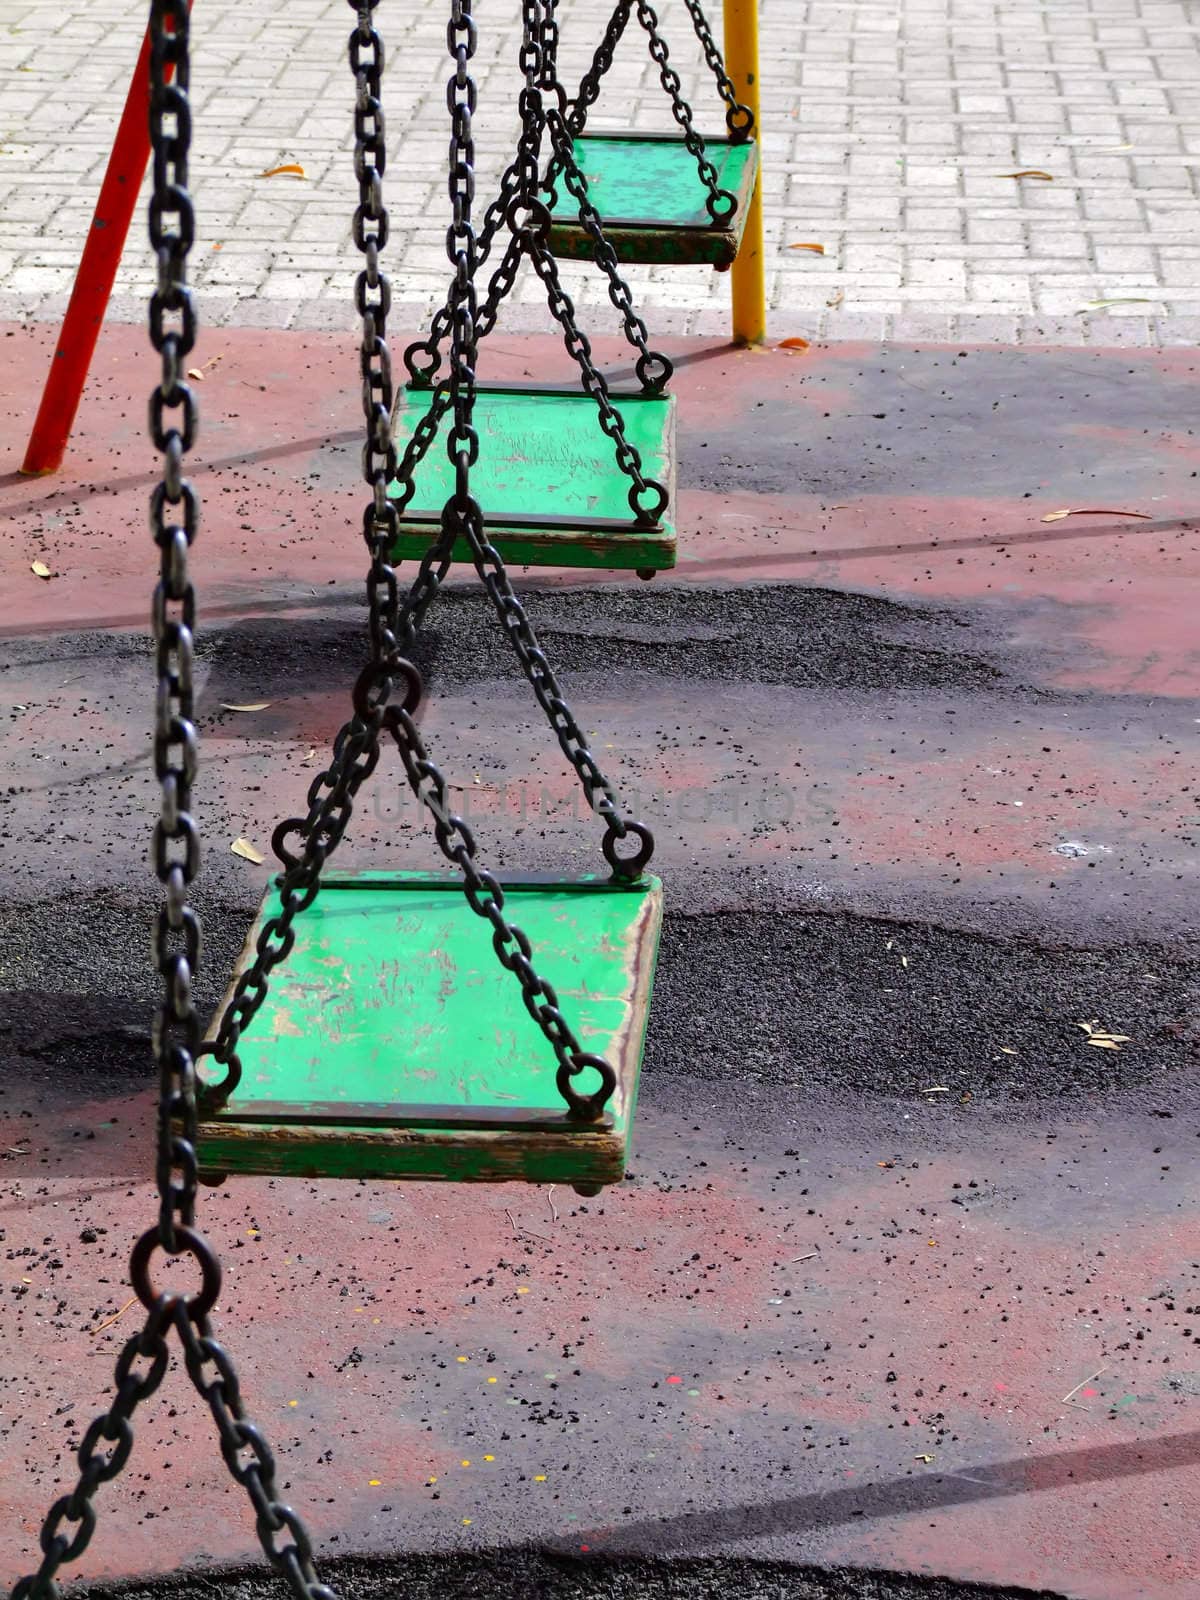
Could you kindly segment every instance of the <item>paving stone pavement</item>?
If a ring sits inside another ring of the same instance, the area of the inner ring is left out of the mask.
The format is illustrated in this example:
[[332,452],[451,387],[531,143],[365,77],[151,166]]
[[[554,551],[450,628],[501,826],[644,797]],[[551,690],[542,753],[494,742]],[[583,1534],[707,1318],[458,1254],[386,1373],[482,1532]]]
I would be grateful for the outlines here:
[[[1200,338],[1200,10],[1194,0],[761,0],[767,269],[772,335],[1188,344]],[[351,15],[343,0],[195,0],[196,191],[200,234],[194,260],[204,322],[349,328],[354,256],[347,225],[354,199],[349,147],[351,84],[344,48]],[[146,8],[131,0],[0,0],[0,318],[58,318],[65,303],[137,49]],[[444,286],[445,0],[384,0],[378,20],[390,47],[385,101],[392,158],[385,187],[394,230],[387,254],[402,327],[427,318]],[[514,141],[519,0],[496,0],[480,10],[478,137],[482,193],[487,193]],[[653,328],[715,334],[728,327],[728,278],[703,268],[630,268],[629,275]],[[639,38],[626,40],[595,116],[595,126],[671,127],[656,73]],[[702,127],[720,127],[719,108],[680,0],[661,0],[660,13]],[[608,0],[561,0],[563,78],[577,81],[609,9]],[[140,320],[152,273],[140,222],[119,275],[112,317]],[[595,274],[570,265],[563,275],[602,330],[613,318]],[[541,287],[529,276],[502,324],[513,329],[547,325]],[[284,160],[303,164],[304,179],[260,175]],[[1020,169],[1043,169],[1051,179],[1009,176]],[[820,242],[824,256],[790,246]]]

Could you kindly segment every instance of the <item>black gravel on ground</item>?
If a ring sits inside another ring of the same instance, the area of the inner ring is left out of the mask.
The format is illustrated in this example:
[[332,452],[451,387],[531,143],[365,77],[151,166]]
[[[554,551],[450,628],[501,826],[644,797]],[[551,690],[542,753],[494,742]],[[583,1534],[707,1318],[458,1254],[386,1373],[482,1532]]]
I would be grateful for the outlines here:
[[[642,672],[685,681],[753,682],[828,689],[988,691],[1001,685],[1004,675],[988,655],[1000,643],[994,625],[984,612],[896,603],[878,598],[787,584],[699,590],[660,582],[636,588],[531,590],[522,599],[556,670],[607,675]],[[198,654],[211,665],[205,700],[217,704],[250,695],[257,700],[353,680],[362,665],[364,633],[357,606],[345,616],[313,618],[300,626],[294,619],[244,618],[232,627],[210,626],[198,642]],[[482,592],[458,588],[441,595],[412,653],[433,692],[518,672],[511,647]]]
[[[1022,1104],[1033,1099],[1076,1098],[1148,1084],[1170,1096],[1195,1074],[1200,1046],[1200,953],[1188,946],[1125,945],[1093,949],[1060,948],[838,913],[763,910],[666,917],[648,1038],[645,1071],[718,1081],[747,1080],[794,1085],[811,1091],[907,1097],[940,1086],[952,1103]],[[151,901],[137,908],[97,896],[66,922],[59,904],[0,908],[0,941],[9,987],[0,991],[0,1059],[23,1059],[22,1079],[66,1080],[83,1076],[94,1094],[103,1080],[123,1089],[151,1071],[145,1037],[156,989],[146,950]],[[250,910],[201,902],[207,946],[196,998],[207,1011],[216,1005],[249,923]],[[1129,1039],[1116,1050],[1089,1046],[1084,1022]]]
[[[726,1600],[735,1595],[741,1600],[1063,1600],[1052,1591],[993,1587],[878,1572],[819,1569],[753,1561],[578,1561],[527,1549],[459,1556],[408,1556],[395,1560],[323,1563],[321,1577],[335,1588],[342,1600]],[[217,1593],[229,1600],[271,1600],[279,1593],[279,1580],[263,1572],[215,1572],[211,1575],[110,1587],[89,1587],[72,1591],[82,1600],[204,1600]]]
[[[824,1090],[903,1095],[943,1086],[953,1099],[1021,1100],[1090,1094],[1142,1084],[1162,1084],[1195,1069],[1200,1042],[1200,951],[1133,944],[1099,949],[1051,948],[1026,940],[1004,941],[937,928],[838,914],[731,912],[666,920],[645,1067],[719,1080],[736,1075]],[[1088,1045],[1084,1022],[1129,1039],[1116,1050]]]

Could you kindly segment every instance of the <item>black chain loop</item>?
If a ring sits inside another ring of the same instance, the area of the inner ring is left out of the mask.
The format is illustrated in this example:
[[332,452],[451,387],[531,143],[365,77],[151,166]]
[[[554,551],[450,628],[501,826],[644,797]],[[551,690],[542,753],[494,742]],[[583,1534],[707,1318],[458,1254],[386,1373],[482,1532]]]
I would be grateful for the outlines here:
[[[195,1230],[198,1022],[190,991],[200,956],[201,930],[186,897],[199,868],[199,833],[189,811],[197,763],[193,669],[196,598],[187,560],[199,521],[198,496],[180,474],[197,429],[194,396],[182,377],[196,334],[196,321],[185,269],[196,226],[187,184],[190,138],[188,0],[152,0],[150,19],[150,131],[153,154],[153,191],[149,208],[150,237],[159,268],[150,308],[150,338],[162,361],[161,379],[150,401],[150,432],[163,457],[163,478],[150,497],[151,530],[161,556],[152,609],[157,684],[153,763],[161,792],[161,811],[153,833],[152,864],[165,893],[154,927],[154,958],[164,990],[152,1031],[159,1076],[156,1179],[159,1193],[158,1223],[139,1237],[130,1260],[130,1280],[147,1313],[142,1329],[127,1341],[115,1365],[115,1398],[87,1429],[77,1452],[80,1471],[74,1489],[53,1504],[41,1529],[42,1561],[36,1573],[17,1582],[12,1600],[60,1600],[57,1570],[83,1553],[96,1527],[95,1493],[126,1466],[134,1441],[130,1417],[160,1387],[170,1363],[166,1335],[174,1327],[200,1392],[213,1403],[193,1364],[198,1340],[212,1342],[208,1315],[220,1291],[221,1265],[209,1242]],[[272,1468],[267,1469],[253,1495],[263,1549],[300,1600],[336,1600],[313,1570],[310,1544],[298,1517],[277,1501]],[[200,1269],[201,1287],[194,1295],[159,1291],[150,1280],[150,1261],[160,1249],[169,1256],[190,1255]],[[222,1352],[221,1392],[232,1391],[237,1416],[243,1419],[234,1369]],[[391,394],[380,393],[385,435]],[[293,1541],[280,1549],[274,1536],[285,1527]],[[260,1496],[275,1516],[264,1517]]]
[[[162,356],[162,376],[150,403],[150,430],[163,455],[163,477],[151,496],[151,523],[161,562],[153,605],[157,693],[153,760],[162,793],[151,858],[165,895],[155,926],[154,955],[164,989],[153,1032],[160,1077],[157,1166],[159,1220],[134,1245],[129,1276],[147,1317],[116,1360],[116,1398],[84,1433],[75,1488],[52,1505],[41,1530],[42,1564],[12,1590],[13,1600],[62,1600],[55,1574],[84,1551],[95,1528],[94,1493],[123,1469],[132,1448],[131,1414],[161,1385],[169,1362],[166,1332],[176,1330],[193,1385],[210,1406],[229,1473],[248,1492],[263,1550],[298,1600],[337,1600],[315,1571],[311,1542],[300,1517],[277,1496],[273,1453],[244,1410],[235,1367],[214,1337],[209,1317],[222,1285],[219,1259],[196,1228],[199,1025],[190,991],[200,952],[200,924],[186,897],[199,867],[199,834],[189,812],[197,759],[193,672],[196,599],[187,558],[198,527],[198,497],[180,473],[197,428],[194,397],[181,375],[197,329],[185,268],[196,225],[186,182],[190,137],[188,0],[151,0],[150,92],[154,187],[148,216],[159,276],[150,311],[151,341]],[[308,817],[280,824],[275,842],[284,864],[280,912],[260,931],[255,962],[238,983],[208,1053],[227,1068],[224,1082],[203,1088],[206,1099],[225,1099],[240,1077],[237,1039],[266,997],[269,972],[292,950],[295,917],[315,900],[321,868],[345,832],[357,790],[378,762],[380,733],[385,727],[398,745],[410,784],[430,811],[442,852],[460,868],[469,905],[492,924],[496,957],[519,979],[526,1007],[556,1052],[558,1087],[573,1116],[597,1120],[617,1081],[609,1063],[584,1051],[559,1008],[557,993],[533,968],[530,940],[503,916],[504,893],[496,878],[476,864],[471,830],[449,811],[445,781],[428,757],[412,718],[422,691],[418,673],[398,650],[416,626],[388,563],[399,516],[386,491],[398,466],[389,422],[393,397],[386,334],[391,289],[378,264],[389,226],[380,184],[387,157],[380,91],[384,47],[370,20],[378,0],[349,0],[358,17],[349,52],[356,83],[355,166],[361,193],[352,231],[366,262],[354,290],[363,325],[361,364],[366,432],[362,467],[373,494],[363,516],[371,557],[368,586],[371,655],[354,691],[354,714],[335,739],[330,766],[310,786]],[[621,816],[614,794],[589,751],[483,527],[468,477],[479,450],[473,426],[477,251],[470,217],[474,183],[471,119],[476,93],[466,67],[476,44],[469,0],[451,0],[448,46],[456,65],[448,89],[453,131],[449,176],[453,213],[446,248],[456,272],[450,300],[451,366],[446,403],[454,418],[448,445],[457,474],[436,549],[426,555],[414,590],[426,607],[436,594],[456,538],[463,535],[535,691],[606,826],[604,852],[617,878],[636,879],[654,847],[648,829]],[[201,1271],[201,1288],[192,1295],[155,1289],[149,1264],[159,1248],[169,1256],[191,1255]],[[599,1076],[599,1088],[583,1095],[574,1083],[585,1072]],[[294,830],[304,842],[298,857],[283,842]],[[636,839],[634,856],[619,857],[617,841]],[[401,704],[391,703],[398,680],[405,685]],[[554,35],[544,24],[539,38],[553,46]]]
[[755,120],[753,111],[738,100],[736,89],[726,70],[722,52],[716,43],[700,0],[684,0],[707,63],[717,83],[719,93],[726,107],[725,118],[728,132],[735,143],[745,143],[755,134]]
[[698,172],[706,190],[705,205],[712,223],[719,226],[727,225],[737,211],[737,197],[721,187],[715,167],[707,158],[704,140],[695,128],[692,109],[682,93],[680,76],[670,64],[668,47],[659,27],[657,15],[648,0],[636,0],[638,20],[648,36],[649,53],[659,70],[660,83],[670,99],[674,119],[681,130],[686,147],[696,163]]
[[[553,204],[552,175],[560,173],[578,207],[581,222],[592,241],[594,259],[608,279],[609,300],[620,313],[626,338],[638,354],[635,370],[644,393],[661,394],[674,370],[666,356],[649,348],[647,327],[635,310],[631,290],[621,276],[617,255],[604,233],[601,216],[590,199],[586,179],[575,160],[564,110],[565,93],[557,77],[555,0],[524,0],[521,62],[527,78],[520,102],[522,129],[516,157],[502,179],[500,195],[486,211],[483,237],[489,251],[501,219],[507,222],[511,236],[503,258],[492,275],[484,303],[474,314],[475,346],[493,330],[501,303],[513,289],[522,257],[528,256],[547,289],[549,308],[562,329],[565,348],[580,368],[582,388],[597,404],[602,430],[612,439],[617,466],[630,480],[628,502],[637,526],[655,526],[670,500],[666,488],[643,473],[640,454],[626,437],[620,414],[612,403],[607,381],[596,365],[590,341],[579,327],[573,301],[563,288],[547,239],[551,218],[542,194],[548,190]],[[398,466],[396,508],[402,514],[416,494],[415,473],[436,436],[449,408],[449,388],[441,383],[409,439]],[[441,366],[441,342],[452,325],[453,285],[450,300],[434,317],[429,339],[408,347],[404,360],[416,388],[428,387]],[[428,606],[427,573],[423,572],[405,613],[419,617]],[[554,155],[545,183],[540,178],[541,146],[548,131]],[[449,548],[437,542],[442,577],[449,566]],[[476,268],[480,264],[482,245],[476,241]]]
[[[638,20],[647,35],[650,54],[659,69],[660,83],[670,99],[674,118],[683,133],[685,145],[697,164],[698,173],[706,189],[706,207],[713,225],[727,226],[737,211],[737,197],[720,186],[716,169],[707,157],[705,142],[694,126],[694,112],[682,93],[680,78],[669,62],[669,52],[653,7],[644,0],[637,0]],[[599,97],[603,78],[612,67],[615,51],[625,32],[635,0],[618,0],[602,39],[567,111],[567,124],[573,139],[584,134],[588,113]],[[753,111],[738,101],[735,87],[729,77],[700,0],[685,0],[692,24],[725,106],[725,123],[733,143],[746,143],[755,132]]]
[[587,71],[581,80],[574,99],[569,102],[566,115],[567,124],[572,137],[579,137],[585,130],[588,112],[599,96],[603,79],[612,67],[616,50],[622,39],[631,16],[633,0],[618,0]]
[[[540,124],[531,144],[540,153],[544,128],[553,117],[553,154],[545,180],[532,189],[540,208],[555,205],[555,183],[564,176],[592,245],[594,260],[608,280],[608,296],[621,317],[624,336],[638,357],[634,368],[644,393],[662,393],[672,374],[672,365],[663,354],[649,349],[647,327],[635,310],[631,288],[622,276],[616,252],[604,232],[601,216],[588,194],[587,184],[571,149],[570,107],[557,73],[558,26],[555,17],[556,0],[545,0],[544,8],[526,5],[519,63],[528,81],[519,101],[523,143],[502,177],[498,192],[487,207],[477,239],[476,262],[480,269],[489,259],[497,236],[521,204],[528,184],[526,136],[534,122]],[[403,354],[411,386],[418,389],[432,387],[441,369],[442,346],[451,331],[449,301],[433,317],[428,338],[410,345]],[[520,240],[511,235],[503,258],[493,275],[477,320],[477,343],[493,331],[500,305],[514,287],[522,252]],[[434,422],[430,410],[415,429],[400,465],[401,511],[413,496],[412,475],[430,443],[420,435],[427,426],[435,433],[444,407]],[[530,86],[553,99],[549,110],[529,96]],[[538,212],[548,228],[549,218]]]
[[187,0],[156,0],[151,12],[150,129],[153,158],[153,189],[149,209],[149,232],[159,274],[150,302],[150,339],[161,358],[161,375],[150,401],[150,432],[163,457],[163,475],[150,500],[151,529],[161,560],[152,608],[157,683],[153,762],[161,793],[161,810],[152,841],[152,863],[165,894],[154,927],[154,959],[164,990],[152,1033],[159,1073],[158,1152],[156,1170],[160,1204],[156,1238],[170,1254],[178,1251],[177,1227],[189,1231],[194,1221],[197,1180],[195,1156],[196,1101],[194,1063],[201,1034],[191,997],[191,984],[201,951],[200,925],[186,898],[200,865],[199,835],[191,814],[191,791],[197,764],[193,669],[196,596],[188,571],[188,554],[198,528],[198,497],[182,475],[183,459],[195,440],[197,417],[194,395],[182,376],[197,333],[195,311],[186,279],[187,256],[195,234],[194,212],[187,185],[191,136]]
[[[63,1563],[81,1555],[96,1524],[92,1500],[100,1485],[116,1477],[127,1462],[132,1445],[131,1417],[137,1406],[157,1391],[169,1366],[169,1354],[164,1334],[167,1319],[163,1307],[150,1312],[141,1330],[128,1339],[117,1361],[115,1371],[116,1394],[107,1411],[92,1420],[76,1453],[80,1469],[74,1490],[54,1503],[41,1529],[40,1542],[43,1558],[36,1572],[20,1580],[11,1591],[11,1600],[61,1600],[61,1591],[54,1577]],[[79,1524],[71,1539],[58,1530],[64,1519]],[[139,1360],[149,1363],[148,1370],[136,1372],[133,1365]],[[106,1455],[97,1450],[102,1441],[113,1447]]]
[[[411,789],[434,818],[436,840],[445,858],[460,869],[468,902],[475,913],[493,925],[492,947],[501,964],[518,978],[527,1011],[552,1046],[558,1062],[556,1085],[572,1116],[585,1122],[599,1119],[616,1086],[616,1072],[604,1058],[585,1051],[561,1010],[559,998],[551,983],[539,976],[532,963],[532,945],[523,931],[504,916],[505,893],[493,874],[478,865],[475,841],[468,824],[451,810],[444,779],[428,756],[415,723],[406,709],[390,708],[387,726],[397,745]],[[628,863],[635,878],[649,856],[652,842],[640,824],[626,824],[626,833],[637,829],[642,842],[638,857]],[[579,1093],[573,1081],[584,1072],[598,1075],[599,1085],[589,1093]]]
[[[241,973],[210,1042],[201,1051],[225,1069],[223,1077],[202,1083],[202,1100],[207,1106],[227,1099],[241,1080],[238,1040],[267,997],[269,974],[290,954],[295,938],[293,921],[317,896],[321,871],[349,827],[357,794],[378,763],[383,714],[399,679],[406,683],[406,703],[414,708],[421,694],[419,674],[401,655],[398,642],[402,629],[398,579],[390,560],[401,508],[386,492],[400,471],[391,426],[393,386],[386,332],[391,300],[390,281],[380,266],[380,253],[389,234],[389,221],[381,187],[386,164],[386,132],[382,105],[383,43],[371,20],[378,0],[348,0],[359,19],[349,41],[349,62],[355,80],[354,167],[360,194],[351,232],[366,261],[355,282],[354,301],[362,322],[360,361],[365,432],[361,468],[372,495],[363,513],[363,536],[371,559],[367,582],[370,658],[355,688],[353,716],[336,735],[329,766],[315,776],[308,790],[306,816],[284,820],[276,829],[271,843],[284,869],[280,887],[281,909],[260,931],[253,963]],[[300,851],[293,851],[288,841],[298,835]]]
[[[463,539],[528,679],[592,805],[605,822],[605,854],[617,878],[635,880],[649,860],[654,844],[648,830],[623,818],[616,795],[590,752],[509,579],[502,558],[486,538],[482,510],[470,491],[470,472],[480,452],[474,422],[479,311],[477,298],[478,244],[472,222],[474,145],[471,124],[474,101],[466,68],[476,46],[470,0],[453,0],[447,47],[456,67],[447,88],[452,120],[449,179],[453,218],[445,245],[453,272],[448,302],[451,343],[448,381],[438,389],[428,415],[437,415],[424,449],[436,434],[438,420],[451,416],[446,448],[455,472],[455,487],[441,514],[441,533],[426,552],[402,613],[401,638],[405,649],[440,587],[456,544]],[[616,1076],[610,1064],[585,1052],[561,1012],[555,990],[533,970],[529,939],[503,916],[504,892],[494,876],[477,865],[475,841],[467,824],[450,810],[444,779],[427,754],[409,707],[388,707],[385,726],[397,744],[413,794],[429,809],[440,850],[461,871],[469,905],[493,925],[493,947],[502,964],[518,977],[527,1010],[553,1048],[560,1066],[555,1081],[572,1114],[585,1120],[598,1119],[615,1086]],[[534,212],[537,202],[540,84],[545,58],[540,46],[545,23],[538,0],[526,0],[523,57],[527,78],[519,182],[510,205]],[[599,1074],[599,1087],[587,1094],[579,1093],[572,1080],[588,1071]],[[617,857],[615,843],[631,834],[640,841],[636,854],[624,860]],[[508,216],[516,237],[515,209]]]
[[[442,512],[440,536],[428,548],[404,604],[398,608],[396,575],[386,561],[392,533],[372,519],[389,467],[381,453],[363,454],[374,497],[363,522],[373,562],[368,584],[373,654],[355,689],[355,716],[338,734],[329,768],[312,780],[307,817],[281,822],[272,842],[284,868],[280,883],[281,909],[261,928],[252,965],[241,975],[206,1053],[225,1068],[225,1076],[202,1089],[206,1105],[226,1100],[241,1079],[238,1040],[267,997],[270,972],[292,951],[295,918],[316,897],[321,869],[347,830],[358,789],[375,768],[383,728],[397,741],[413,792],[430,810],[440,848],[463,873],[469,904],[494,924],[504,897],[479,898],[482,885],[496,882],[474,865],[475,847],[468,829],[455,844],[456,822],[444,801],[447,786],[417,738],[412,718],[421,694],[420,677],[404,656],[449,570],[454,546],[462,538],[538,699],[592,806],[605,823],[604,853],[616,879],[635,881],[650,859],[654,839],[644,825],[625,818],[615,792],[594,758],[509,581],[502,559],[485,537],[482,511],[470,492],[470,471],[480,451],[473,420],[478,334],[478,246],[473,227],[475,87],[467,69],[477,42],[469,0],[452,0],[446,43],[455,68],[446,88],[452,128],[448,182],[452,216],[445,244],[453,272],[446,312],[451,335],[450,377],[438,387],[422,427],[401,461],[389,458],[402,492],[388,507],[396,517],[412,496],[411,466],[429,449],[445,416],[451,416],[446,448],[455,471],[455,489]],[[531,969],[517,966],[527,1005],[558,1056],[560,1087],[573,1115],[599,1117],[616,1080],[609,1067],[595,1093],[579,1095],[569,1079],[595,1064],[563,1021],[551,989]],[[636,475],[630,495],[641,494],[640,517],[657,516],[666,502],[663,487],[641,475],[638,453],[625,443],[619,415],[613,410],[618,461]],[[539,0],[527,0],[528,73],[536,78],[546,71]],[[375,169],[356,153],[360,184],[371,184],[372,224],[387,230]],[[386,355],[385,309],[364,320],[364,351]],[[366,64],[351,40],[360,107],[379,102],[379,81],[361,85]],[[521,172],[514,199],[537,196],[537,147]],[[379,401],[364,389],[369,446],[376,439]],[[497,953],[525,937],[504,922]],[[623,859],[615,846],[631,835],[639,846]],[[365,126],[356,116],[357,139],[371,138],[375,113]],[[390,703],[398,678],[407,686],[401,706]],[[390,298],[375,262],[383,305]],[[297,854],[287,844],[294,833],[302,844]],[[376,639],[383,641],[386,656],[374,653]],[[608,387],[591,367],[605,398]],[[382,63],[381,46],[369,63]],[[363,299],[363,274],[355,294]]]

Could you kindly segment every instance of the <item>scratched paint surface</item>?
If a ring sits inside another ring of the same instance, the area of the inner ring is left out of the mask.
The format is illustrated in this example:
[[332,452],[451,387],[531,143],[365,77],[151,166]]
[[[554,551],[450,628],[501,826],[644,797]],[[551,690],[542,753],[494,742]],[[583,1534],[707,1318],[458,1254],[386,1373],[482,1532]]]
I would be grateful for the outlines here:
[[[480,391],[473,420],[480,437],[480,455],[472,487],[486,515],[497,518],[543,516],[631,519],[628,478],[616,470],[613,444],[601,430],[596,402],[582,393],[498,391]],[[669,440],[674,399],[625,396],[616,402],[629,441],[640,454],[644,474],[668,485],[671,475]],[[453,491],[454,473],[441,438],[430,449],[415,473],[414,515],[437,515]],[[431,392],[404,391],[404,403],[397,414],[396,442],[401,451],[430,404]]]
[[[561,1110],[554,1054],[524,1007],[519,983],[495,959],[490,925],[471,911],[457,883],[362,873],[351,887],[328,887],[298,920],[296,946],[273,980],[271,994],[240,1043],[243,1077],[231,1109],[268,1101],[483,1106]],[[657,879],[629,889],[540,886],[507,889],[507,911],[532,941],[534,966],[556,987],[565,1014],[587,1050],[614,1058],[631,1020],[639,913],[657,890]],[[611,1108],[618,1134],[624,1131],[629,1110],[618,1098]],[[278,908],[273,891],[258,924]]]
[[[707,191],[699,175],[697,163],[681,140],[584,137],[574,142],[575,155],[588,185],[589,196],[606,221],[616,218],[652,222],[661,225],[707,227],[709,219],[705,203]],[[753,141],[736,146],[725,140],[706,140],[706,156],[716,168],[718,185],[738,197],[740,210],[752,184],[757,164],[757,149]],[[565,213],[574,207],[570,195],[560,186],[557,210]]]

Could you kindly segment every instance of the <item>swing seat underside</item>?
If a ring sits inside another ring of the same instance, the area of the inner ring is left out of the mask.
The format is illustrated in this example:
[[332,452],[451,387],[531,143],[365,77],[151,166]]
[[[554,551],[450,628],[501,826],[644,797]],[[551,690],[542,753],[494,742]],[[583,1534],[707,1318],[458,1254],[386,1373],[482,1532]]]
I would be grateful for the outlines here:
[[[758,169],[757,143],[752,139],[736,144],[725,138],[705,138],[705,152],[717,172],[719,187],[735,195],[738,207],[728,222],[714,225],[705,206],[707,192],[694,158],[678,133],[589,133],[573,140],[575,158],[588,186],[588,195],[600,214],[604,232],[621,262],[673,265],[706,264],[727,269],[737,257]],[[592,260],[594,244],[578,220],[575,204],[563,181],[557,182],[549,244],[556,257]]]
[[[507,564],[659,571],[675,566],[676,538],[672,517],[675,491],[675,397],[612,392],[628,440],[640,453],[644,477],[657,480],[670,496],[665,513],[653,525],[637,525],[627,497],[631,481],[617,467],[613,443],[602,431],[596,402],[575,386],[478,386],[473,422],[480,439],[479,459],[472,472],[472,492],[485,512],[486,534]],[[441,509],[454,491],[454,473],[445,448],[446,418],[437,437],[414,472],[415,493],[392,550],[393,559],[420,559],[441,531]],[[393,419],[397,451],[402,454],[419,420],[429,409],[434,391],[405,388]],[[470,550],[461,539],[452,553],[456,561],[470,562]],[[400,489],[393,483],[388,493],[397,498]]]
[[[626,1166],[661,921],[662,883],[651,876],[626,885],[602,878],[505,882],[506,912],[531,940],[534,966],[558,992],[561,1009],[586,1051],[606,1057],[618,1080],[600,1123],[572,1121],[556,1088],[556,1055],[525,1008],[519,982],[494,956],[490,923],[470,910],[459,880],[411,873],[362,872],[327,876],[315,902],[297,917],[295,949],[273,976],[270,993],[239,1042],[242,1080],[224,1106],[202,1110],[196,1149],[201,1175],[212,1182],[231,1174],[572,1184],[588,1192],[621,1179]],[[280,904],[274,885],[266,896],[234,977],[252,962],[257,933]],[[584,1094],[596,1088],[595,1075],[584,1071],[577,1086]]]

